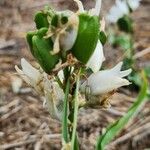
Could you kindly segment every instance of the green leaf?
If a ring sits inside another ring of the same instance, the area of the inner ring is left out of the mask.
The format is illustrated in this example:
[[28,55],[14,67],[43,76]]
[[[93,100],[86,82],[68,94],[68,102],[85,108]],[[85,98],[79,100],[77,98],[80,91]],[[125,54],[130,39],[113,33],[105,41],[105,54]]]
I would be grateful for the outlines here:
[[96,47],[98,41],[99,35],[99,20],[97,16],[90,16],[87,14],[80,14],[79,17],[79,25],[77,38],[73,47],[72,50],[73,55],[80,61],[84,63],[88,63],[87,62],[93,53]]
[[34,52],[33,47],[32,38],[35,34],[36,36],[37,31],[31,31],[27,33],[26,38],[27,41],[29,45],[30,50],[33,56],[34,56]]
[[44,27],[42,28],[41,28],[37,31],[37,35],[41,37],[45,36],[48,30],[48,28]]
[[79,92],[79,88],[80,74],[81,70],[79,70],[79,71],[76,83],[76,87],[73,101],[74,103],[74,107],[73,105],[74,110],[73,123],[73,128],[71,140],[71,144],[72,150],[77,150],[75,149],[74,149],[77,145],[76,146],[77,142],[77,134],[76,136],[77,132],[76,134],[77,122],[78,111],[79,105],[79,100],[78,96]]
[[142,104],[143,103],[145,102],[145,98],[147,95],[147,89],[148,87],[146,78],[144,72],[143,75],[144,73],[143,78],[143,84],[140,92],[136,100],[125,115],[117,121],[108,127],[105,133],[101,136],[99,138],[97,142],[97,146],[96,149],[99,150],[103,150],[105,148],[106,144],[108,144],[122,129],[128,122],[137,112]]
[[78,140],[77,131],[76,133],[74,145],[74,149],[72,150],[79,150],[79,144]]
[[39,29],[40,30],[33,31],[29,31],[26,36],[26,39],[29,45],[30,50],[33,56],[34,56],[34,51],[33,46],[32,39],[34,35],[39,35],[37,36],[41,37],[45,36],[48,30],[48,28],[44,28],[46,27]]
[[131,48],[132,45],[130,44],[132,44],[130,40],[130,37],[128,35],[124,35],[116,36],[115,34],[115,39],[113,43],[115,45],[117,45],[121,47],[122,48],[124,49],[122,50],[127,50]]
[[146,74],[147,77],[150,78],[150,66],[148,66],[144,68],[144,70]]
[[47,27],[48,29],[49,25],[47,18],[47,14],[45,14],[41,11],[40,11],[36,13],[34,19],[37,29],[39,29],[43,27]]
[[131,18],[128,17],[130,16],[125,16],[127,15],[124,16],[117,21],[117,22],[119,29],[125,32],[129,33],[133,32],[133,27]]
[[53,46],[53,44],[50,38],[46,39],[39,37],[41,36],[35,35],[34,35],[32,39],[34,52],[34,55],[37,60],[43,69],[46,73],[50,73],[50,72],[55,66],[58,62],[59,60],[59,56],[57,55],[51,55],[50,52],[52,50]]
[[68,127],[68,103],[69,99],[68,101],[69,97],[69,94],[70,82],[68,78],[65,91],[64,105],[63,108],[63,117],[62,128],[63,142],[65,141],[67,144],[69,142],[69,138]]
[[101,31],[99,34],[99,39],[103,45],[105,44],[107,40],[107,36],[106,36],[105,32]]
[[128,77],[129,81],[130,81],[135,84],[133,85],[136,86],[141,87],[142,86],[142,82],[143,82],[141,77],[139,73],[140,72],[133,71]]

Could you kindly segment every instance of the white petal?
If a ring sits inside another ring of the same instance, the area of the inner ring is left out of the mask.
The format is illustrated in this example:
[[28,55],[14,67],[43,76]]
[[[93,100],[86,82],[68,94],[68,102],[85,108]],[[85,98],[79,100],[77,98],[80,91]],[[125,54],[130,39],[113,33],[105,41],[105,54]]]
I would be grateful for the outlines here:
[[124,77],[129,75],[132,71],[132,69],[128,69],[128,70],[121,71],[121,68],[123,64],[123,62],[119,62],[116,66],[109,70],[108,69],[109,73],[112,73],[110,74],[114,75],[121,77]]
[[117,6],[120,10],[119,14],[121,12],[124,14],[128,14],[129,12],[129,10],[126,2],[124,1],[116,0],[116,4]]
[[44,89],[46,101],[46,105],[48,108],[50,114],[52,118],[59,120],[63,119],[62,118],[62,113],[63,109],[61,108],[63,108],[62,103],[63,105],[62,101],[63,101],[64,94],[62,90],[57,83],[51,80],[51,81],[47,79],[46,79],[44,83]]
[[22,69],[24,74],[30,78],[30,79],[35,80],[37,81],[40,75],[39,71],[33,67],[32,68],[32,64],[31,66],[24,58],[21,59],[21,63]]
[[103,52],[103,48],[101,43],[98,39],[98,42],[93,54],[92,55],[88,62],[87,62],[86,66],[92,69],[93,73],[94,72],[100,71],[99,70],[101,67],[102,63],[105,59]]
[[130,7],[132,10],[136,10],[139,6],[140,4],[140,0],[128,0],[128,3]]
[[128,76],[132,71],[132,69],[127,69],[129,70],[121,71],[119,74],[119,76],[122,77]]
[[60,46],[63,50],[67,50],[66,51],[71,49],[73,46],[76,40],[78,32],[79,19],[77,15],[75,14],[74,14],[70,16],[69,19],[69,23],[68,23],[69,25],[64,32],[64,34],[63,32],[60,36]]
[[124,15],[129,13],[129,10],[126,2],[124,1],[116,0],[116,4],[111,8],[107,16],[106,17],[107,21],[109,21],[111,23],[116,23],[118,19],[124,16]]
[[80,88],[82,92],[85,92],[87,86],[90,87],[91,93],[91,94],[96,95],[103,94],[109,92],[118,88],[122,86],[128,85],[130,84],[128,80],[121,78],[127,76],[130,72],[131,74],[131,69],[130,69],[123,71],[119,71],[121,70],[122,62],[120,62],[113,68],[108,70],[100,71],[96,73],[94,73],[82,84]]
[[71,49],[73,46],[75,42],[77,35],[77,30],[73,29],[71,31],[67,32],[66,33],[61,35],[60,38],[60,46],[63,50],[67,50],[66,51]]
[[20,70],[16,64],[15,67],[15,68],[17,72],[21,77],[27,84],[31,85],[31,82],[29,78],[25,75],[21,69]]
[[119,62],[116,66],[109,70],[113,71],[111,72],[116,72],[116,73],[120,72],[121,68],[123,64],[123,62]]
[[96,0],[95,11],[95,15],[99,16],[101,7],[101,0]]
[[22,61],[21,62],[22,70],[19,69],[18,66],[15,66],[15,68],[18,73],[22,78],[25,82],[35,89],[40,95],[43,95],[43,83],[44,73],[40,73],[40,71],[31,66],[24,58],[20,60]]

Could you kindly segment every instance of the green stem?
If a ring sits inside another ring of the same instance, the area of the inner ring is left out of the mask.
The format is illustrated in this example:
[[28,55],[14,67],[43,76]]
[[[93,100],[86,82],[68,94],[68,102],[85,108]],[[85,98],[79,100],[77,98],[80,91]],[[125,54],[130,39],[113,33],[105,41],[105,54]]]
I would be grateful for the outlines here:
[[73,103],[74,101],[74,111],[73,124],[73,128],[71,142],[72,150],[74,150],[75,143],[76,139],[76,135],[77,121],[78,111],[79,105],[79,101],[78,96],[79,86],[80,72],[82,70],[79,70],[78,77],[77,76],[76,86],[74,98]]
[[64,105],[63,108],[63,116],[62,127],[62,131],[63,139],[62,143],[65,141],[67,144],[69,142],[68,131],[68,102],[69,94],[70,82],[68,78],[65,91]]

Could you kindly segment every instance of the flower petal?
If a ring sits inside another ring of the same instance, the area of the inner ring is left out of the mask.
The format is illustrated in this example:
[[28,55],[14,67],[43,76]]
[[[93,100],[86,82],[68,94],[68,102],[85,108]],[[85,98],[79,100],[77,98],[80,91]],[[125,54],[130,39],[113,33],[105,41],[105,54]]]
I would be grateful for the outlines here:
[[133,10],[135,10],[139,7],[140,3],[141,0],[129,0],[127,1],[129,5],[129,7]]
[[119,71],[121,70],[122,62],[119,62],[114,68],[107,70],[100,71],[96,73],[94,73],[82,84],[80,88],[81,92],[85,92],[86,88],[89,87],[92,95],[97,95],[104,94],[111,91],[116,89],[122,86],[128,85],[131,83],[128,80],[121,78],[124,77],[131,73],[131,69],[130,69],[123,71]]
[[63,100],[64,94],[62,90],[57,83],[52,80],[51,81],[46,78],[46,79],[44,83],[44,90],[46,101],[46,105],[50,114],[53,119],[61,120],[62,119],[63,109]]
[[96,47],[94,51],[94,52],[89,60],[86,65],[87,67],[91,68],[94,73],[98,71],[99,71],[99,70],[101,67],[102,63],[105,59],[103,52],[103,48],[101,42],[100,43],[99,39]]
[[21,64],[23,72],[23,73],[31,79],[37,81],[40,75],[39,71],[33,67],[32,68],[32,64],[31,66],[23,57],[21,60]]
[[124,15],[129,13],[129,9],[127,3],[125,1],[117,0],[116,1],[116,2],[114,6],[113,5],[109,12],[107,16],[106,17],[107,21],[109,21],[111,23],[116,23],[117,22],[119,18],[123,17]]

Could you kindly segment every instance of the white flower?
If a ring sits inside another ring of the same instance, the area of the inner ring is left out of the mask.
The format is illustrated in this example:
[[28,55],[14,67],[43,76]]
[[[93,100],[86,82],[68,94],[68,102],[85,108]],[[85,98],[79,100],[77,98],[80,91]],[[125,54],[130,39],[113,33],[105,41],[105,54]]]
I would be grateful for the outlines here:
[[42,75],[41,72],[35,68],[30,64],[23,58],[21,60],[21,64],[22,70],[17,67],[19,66],[15,66],[15,68],[18,73],[22,78],[25,82],[34,88],[35,88],[36,91],[41,94],[43,93],[43,85],[42,81],[43,77],[43,73]]
[[100,71],[96,73],[94,73],[82,84],[80,88],[81,92],[85,92],[86,88],[89,87],[92,95],[99,95],[107,93],[112,91],[122,86],[125,86],[130,84],[130,83],[127,79],[123,79],[123,78],[131,73],[131,69],[125,70],[126,71],[121,71],[121,67],[123,63],[121,62],[120,62],[113,68],[108,70]]
[[100,70],[102,63],[105,59],[103,52],[103,47],[100,41],[98,39],[98,42],[93,54],[92,55],[88,61],[86,65],[87,67],[91,68],[94,73]]
[[44,86],[44,93],[45,95],[46,105],[50,114],[50,115],[53,119],[62,120],[63,108],[63,104],[64,94],[63,90],[59,87],[58,83],[53,80],[49,80],[46,78],[45,77]]
[[106,17],[107,21],[109,21],[111,23],[116,23],[118,19],[119,19],[124,16],[124,15],[129,13],[129,9],[127,4],[126,1],[116,0],[116,4],[111,8],[107,16]]
[[127,2],[129,6],[132,10],[135,10],[139,7],[140,3],[141,0],[128,0]]

